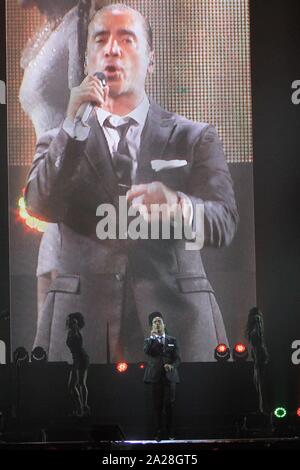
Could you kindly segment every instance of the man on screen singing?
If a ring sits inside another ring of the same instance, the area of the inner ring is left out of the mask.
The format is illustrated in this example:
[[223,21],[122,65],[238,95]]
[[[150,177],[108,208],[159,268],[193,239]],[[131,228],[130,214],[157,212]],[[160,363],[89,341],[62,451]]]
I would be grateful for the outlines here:
[[[205,245],[219,247],[230,243],[235,233],[238,219],[232,183],[219,138],[213,126],[205,123],[196,123],[164,110],[148,98],[145,92],[145,83],[148,74],[152,73],[154,58],[151,28],[146,18],[137,11],[123,4],[113,4],[105,7],[95,13],[89,24],[86,55],[86,76],[81,85],[72,89],[66,117],[60,128],[52,130],[40,138],[26,188],[26,201],[30,212],[59,224],[61,240],[57,277],[52,283],[39,319],[35,344],[43,346],[49,353],[49,360],[67,360],[64,345],[64,326],[67,315],[73,311],[82,311],[86,319],[85,344],[92,363],[123,360],[134,362],[141,360],[141,346],[147,327],[149,311],[162,310],[168,325],[181,344],[182,361],[212,361],[215,346],[220,342],[227,342],[223,320],[211,286],[206,277],[199,250],[187,249],[186,239],[157,237],[135,239],[123,236],[101,237],[97,229],[99,206],[119,209],[120,197],[126,193],[128,205],[146,208],[149,224],[153,215],[153,206],[162,205],[172,212],[174,206],[182,216],[184,226],[197,227],[198,206],[204,207],[203,233]],[[97,71],[104,73],[106,84],[96,76]],[[88,103],[93,103],[92,112],[86,113]]]

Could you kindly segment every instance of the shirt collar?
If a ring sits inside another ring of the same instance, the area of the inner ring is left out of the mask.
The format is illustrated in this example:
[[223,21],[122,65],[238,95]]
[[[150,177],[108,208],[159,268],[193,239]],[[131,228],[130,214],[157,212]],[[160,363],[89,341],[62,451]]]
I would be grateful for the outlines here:
[[110,121],[112,125],[117,126],[127,121],[131,118],[135,120],[139,126],[144,127],[150,105],[149,100],[145,92],[143,98],[137,107],[128,114],[124,116],[115,115],[101,108],[97,108],[96,112],[99,123],[103,128],[104,121],[109,117],[113,117]]

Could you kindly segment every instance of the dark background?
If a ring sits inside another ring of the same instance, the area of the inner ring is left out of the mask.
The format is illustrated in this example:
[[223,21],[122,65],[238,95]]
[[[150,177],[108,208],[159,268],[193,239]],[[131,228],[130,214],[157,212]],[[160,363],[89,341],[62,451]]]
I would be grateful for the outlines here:
[[[300,127],[300,106],[293,105],[291,100],[292,90],[291,85],[293,81],[300,78],[300,5],[299,0],[290,0],[283,2],[279,0],[250,1],[253,99],[254,175],[257,294],[258,305],[264,314],[265,320],[266,339],[270,354],[269,375],[274,405],[281,403],[291,406],[299,406],[300,367],[291,364],[291,344],[293,340],[300,339],[299,302],[300,282],[299,237]],[[5,106],[0,105],[1,115],[1,127],[0,132],[1,146],[0,201],[1,216],[0,239],[0,312],[9,307],[7,178],[5,115]],[[0,58],[0,79],[5,78],[5,29],[4,0],[0,4],[0,39],[2,46]],[[8,322],[0,319],[0,339],[7,341],[9,335]],[[210,364],[205,374],[217,374],[216,364]],[[190,391],[186,388],[182,388],[182,393]],[[299,379],[295,379],[298,371]]]
[[[300,287],[299,231],[300,133],[300,106],[293,105],[291,98],[292,92],[291,85],[293,81],[300,78],[300,63],[299,59],[300,45],[300,3],[296,0],[289,0],[285,2],[278,0],[250,1],[253,101],[254,175],[255,226],[256,246],[257,298],[258,304],[265,315],[266,336],[271,358],[270,366],[273,371],[274,388],[279,399],[285,401],[291,394],[298,397],[299,403],[300,365],[292,366],[290,357],[292,352],[291,346],[292,340],[300,338]],[[293,390],[289,378],[289,369],[298,367],[299,379],[297,386]]]
[[[6,106],[0,103],[0,144],[1,148],[0,181],[0,339],[6,343],[6,356],[8,361],[9,355],[9,340],[10,336],[9,329],[9,321],[1,318],[9,309],[9,266],[8,249],[9,245],[8,226],[8,186],[7,163],[7,149],[6,126]],[[6,57],[5,40],[6,36],[5,25],[5,4],[4,0],[0,0],[0,42],[1,46],[0,59],[0,80],[6,82]]]

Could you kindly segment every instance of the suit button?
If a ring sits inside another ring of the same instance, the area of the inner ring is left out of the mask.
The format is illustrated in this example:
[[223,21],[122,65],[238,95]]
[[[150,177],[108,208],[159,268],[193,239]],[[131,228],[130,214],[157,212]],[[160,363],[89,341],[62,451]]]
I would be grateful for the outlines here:
[[124,275],[121,273],[116,273],[115,276],[116,280],[121,281],[125,280],[124,279]]

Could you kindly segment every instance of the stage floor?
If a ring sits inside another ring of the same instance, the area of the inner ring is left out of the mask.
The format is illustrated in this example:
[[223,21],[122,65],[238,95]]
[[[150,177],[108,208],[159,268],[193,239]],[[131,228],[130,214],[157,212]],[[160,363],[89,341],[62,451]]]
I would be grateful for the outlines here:
[[0,450],[33,450],[38,451],[45,450],[49,451],[62,450],[84,451],[98,452],[109,451],[113,453],[120,451],[132,451],[153,453],[156,452],[159,454],[163,452],[180,454],[180,452],[199,452],[209,450],[249,450],[253,449],[266,450],[282,450],[286,449],[295,450],[300,450],[300,439],[298,436],[280,438],[256,438],[234,439],[206,439],[172,440],[163,440],[158,442],[153,440],[117,441],[101,441],[97,442],[85,441],[69,441],[37,442],[5,442],[0,440]]

